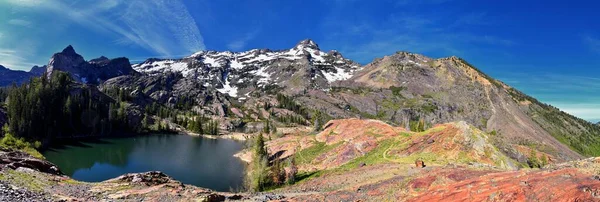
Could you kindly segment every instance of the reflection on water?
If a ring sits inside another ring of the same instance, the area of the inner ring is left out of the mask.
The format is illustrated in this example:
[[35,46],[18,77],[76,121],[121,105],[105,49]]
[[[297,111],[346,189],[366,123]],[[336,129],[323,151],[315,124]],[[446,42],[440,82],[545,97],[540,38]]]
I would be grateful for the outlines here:
[[44,156],[50,161],[58,165],[64,173],[78,180],[92,182],[97,182],[116,177],[125,173],[142,172],[156,170],[164,172],[170,176],[184,183],[212,189],[219,191],[228,191],[232,188],[237,189],[242,185],[244,173],[244,163],[232,156],[242,149],[242,144],[233,140],[217,139],[212,139],[182,135],[151,135],[137,137],[110,139],[103,139],[66,145],[56,146],[44,152]]

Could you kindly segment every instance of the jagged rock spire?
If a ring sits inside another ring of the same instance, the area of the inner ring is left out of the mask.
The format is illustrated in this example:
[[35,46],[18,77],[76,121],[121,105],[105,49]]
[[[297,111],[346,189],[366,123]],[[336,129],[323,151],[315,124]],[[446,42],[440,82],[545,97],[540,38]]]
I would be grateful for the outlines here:
[[64,49],[63,49],[61,53],[67,55],[75,55],[77,54],[74,49],[71,45],[69,45]]

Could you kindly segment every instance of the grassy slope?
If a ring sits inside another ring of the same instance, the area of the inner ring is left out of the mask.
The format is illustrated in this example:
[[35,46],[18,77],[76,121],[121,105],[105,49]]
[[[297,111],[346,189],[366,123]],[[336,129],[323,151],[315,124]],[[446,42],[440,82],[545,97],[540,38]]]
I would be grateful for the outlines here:
[[[424,136],[431,135],[438,132],[444,131],[446,127],[442,125],[427,130],[423,132],[402,132],[395,137],[383,140],[379,142],[377,147],[364,155],[356,158],[335,168],[326,170],[321,170],[301,171],[298,177],[301,181],[318,177],[324,174],[340,174],[358,168],[363,164],[368,165],[374,165],[391,163],[395,163],[412,166],[417,159],[423,160],[430,166],[442,166],[451,163],[466,165],[472,163],[482,163],[474,157],[470,156],[470,151],[467,150],[458,154],[458,158],[447,158],[448,154],[432,152],[418,152],[404,156],[392,154],[392,150],[397,151],[402,151],[409,147],[414,140]],[[327,155],[328,152],[342,145],[341,143],[326,146],[324,142],[316,142],[313,146],[304,149],[296,153],[295,158],[299,165],[310,165],[320,163],[313,160],[322,155]],[[507,158],[493,162],[494,166],[499,166],[505,163],[500,161],[513,161]],[[483,133],[475,133],[470,135],[475,138],[482,138]],[[496,152],[499,150],[494,147]]]

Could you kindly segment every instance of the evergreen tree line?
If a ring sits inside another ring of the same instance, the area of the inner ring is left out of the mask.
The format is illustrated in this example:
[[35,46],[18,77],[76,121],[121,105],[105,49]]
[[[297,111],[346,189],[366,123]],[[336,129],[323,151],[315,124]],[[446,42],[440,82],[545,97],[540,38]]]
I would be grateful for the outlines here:
[[181,118],[175,117],[174,122],[179,125],[195,133],[201,134],[218,135],[219,135],[219,124],[218,120],[212,120],[203,116],[195,116],[191,118],[183,117]]
[[269,120],[267,119],[263,121],[263,125],[262,132],[268,134],[276,133],[277,131],[277,129],[274,123],[273,123]]
[[132,92],[130,89],[115,87],[111,88],[106,88],[102,90],[103,93],[115,99],[119,102],[128,102],[133,101],[134,98],[131,96],[131,92]]
[[278,107],[279,108],[287,109],[296,113],[308,119],[309,115],[307,110],[303,107],[295,102],[293,99],[282,94],[277,94],[276,98],[279,104]]
[[116,129],[125,129],[124,106],[116,104],[103,103],[99,100],[93,98],[93,89],[84,85],[78,89],[73,89],[71,85],[73,82],[68,73],[60,72],[56,71],[49,79],[47,75],[37,78],[32,78],[30,81],[19,86],[14,85],[8,90],[7,109],[10,124],[9,129],[11,133],[18,137],[23,137],[30,140],[40,140],[49,138],[64,137],[68,137],[74,135],[105,135]]
[[292,114],[288,114],[286,115],[278,116],[274,116],[277,121],[288,125],[293,124],[306,125],[306,120],[301,116]]
[[175,119],[179,113],[175,110],[157,103],[155,102],[151,103],[153,104],[147,105],[146,105],[144,109],[146,114],[155,115],[161,118],[171,118]]
[[186,96],[180,96],[176,103],[175,104],[175,108],[182,110],[183,110],[187,111],[192,109],[195,104],[195,100],[193,98]]

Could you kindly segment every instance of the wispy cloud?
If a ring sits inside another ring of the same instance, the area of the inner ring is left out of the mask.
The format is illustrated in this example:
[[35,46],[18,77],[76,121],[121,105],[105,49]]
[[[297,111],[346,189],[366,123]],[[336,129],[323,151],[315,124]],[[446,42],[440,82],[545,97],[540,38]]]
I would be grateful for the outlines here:
[[[322,22],[322,26],[332,31],[327,41],[336,45],[343,54],[359,62],[364,63],[370,62],[374,58],[392,54],[397,51],[408,51],[420,53],[441,52],[446,56],[455,55],[464,55],[468,51],[473,51],[472,47],[494,49],[498,46],[513,46],[515,42],[492,35],[466,31],[465,27],[476,25],[485,26],[485,13],[469,13],[463,16],[459,15],[448,17],[441,15],[426,15],[401,11],[390,15],[382,21],[370,21],[365,17],[356,17],[362,20],[345,20],[344,12],[338,10],[332,12],[331,16]],[[355,43],[347,41],[355,41],[356,37],[362,39]],[[436,1],[428,3],[443,3],[446,1]]]
[[600,120],[600,104],[596,101],[600,100],[600,96],[596,93],[600,91],[600,77],[581,76],[575,75],[548,73],[541,73],[537,74],[531,73],[505,73],[505,75],[498,77],[508,84],[517,88],[535,97],[541,101],[552,105],[568,113],[587,120]]
[[2,65],[8,68],[14,69],[16,67],[20,67],[17,69],[26,69],[38,64],[27,62],[28,60],[25,58],[20,56],[19,52],[15,50],[9,49],[0,49],[0,65]]
[[[110,0],[99,2],[87,0],[72,1],[62,0],[7,0],[13,6],[25,8],[20,10],[33,10],[51,13],[58,18],[73,22],[93,31],[112,34],[115,38],[115,43],[138,46],[160,55],[166,56],[187,54],[206,49],[204,42],[196,23],[183,3],[178,0]],[[23,25],[28,24],[23,21],[16,21],[12,23]]]
[[594,122],[600,121],[600,104],[594,103],[586,103],[582,104],[574,103],[555,103],[553,104],[556,108],[557,107],[563,111],[576,116],[583,119]]
[[246,34],[242,37],[227,44],[228,49],[232,50],[237,51],[243,50],[246,46],[248,42],[249,41],[253,39],[258,35],[259,31],[258,28],[257,30],[250,32]]
[[32,22],[28,21],[29,20],[19,19],[12,19],[7,22],[10,24],[19,26],[30,27],[32,26]]
[[600,39],[589,36],[584,36],[583,39],[584,44],[588,46],[591,50],[600,54]]

